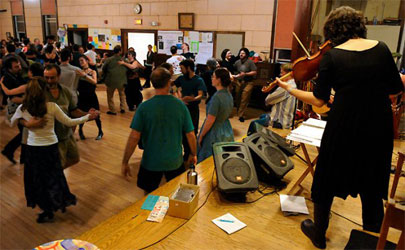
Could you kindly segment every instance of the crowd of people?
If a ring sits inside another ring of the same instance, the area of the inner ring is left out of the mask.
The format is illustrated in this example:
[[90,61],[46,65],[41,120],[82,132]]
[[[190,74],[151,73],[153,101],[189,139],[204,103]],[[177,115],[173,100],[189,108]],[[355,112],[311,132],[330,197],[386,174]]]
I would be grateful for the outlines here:
[[[124,175],[131,174],[127,164],[137,144],[144,150],[138,178],[138,186],[149,193],[157,188],[163,175],[169,180],[181,173],[192,164],[200,162],[212,154],[212,143],[234,140],[232,127],[229,120],[234,104],[231,88],[232,82],[237,81],[246,88],[251,82],[256,70],[253,62],[247,58],[249,51],[243,47],[238,57],[226,57],[234,63],[222,63],[213,58],[207,60],[208,70],[200,76],[195,73],[194,54],[188,51],[188,45],[184,43],[182,55],[178,55],[176,46],[172,46],[172,56],[164,63],[156,68],[154,61],[155,53],[149,45],[147,59],[144,65],[136,59],[136,52],[131,47],[124,56],[121,46],[114,47],[111,56],[104,53],[101,57],[90,43],[86,47],[75,45],[64,47],[50,35],[43,46],[36,38],[32,44],[28,38],[24,38],[22,43],[14,39],[1,42],[1,74],[2,108],[6,109],[7,118],[12,125],[18,125],[18,134],[2,149],[2,154],[13,164],[18,163],[14,158],[15,151],[21,144],[20,164],[24,164],[25,174],[24,180],[27,205],[31,207],[39,206],[43,212],[36,218],[39,223],[52,219],[54,211],[63,210],[76,202],[75,196],[70,192],[62,170],[79,162],[79,151],[74,133],[78,124],[79,139],[85,140],[84,123],[92,120],[96,122],[98,130],[97,140],[101,140],[104,135],[100,114],[100,106],[96,91],[98,84],[104,83],[106,88],[108,115],[117,115],[113,98],[115,90],[119,91],[120,107],[119,112],[136,111],[131,127],[133,131],[130,136],[123,160],[122,171]],[[206,97],[207,116],[201,129],[199,131],[199,103]],[[142,89],[150,87],[151,82],[157,94],[143,103]],[[145,78],[145,85],[141,84],[141,76]],[[153,157],[159,153],[160,158]],[[250,97],[243,94],[245,99]]]
[[[116,88],[120,99],[120,113],[136,110],[122,161],[121,173],[124,177],[132,176],[129,161],[137,146],[144,150],[138,174],[137,185],[148,193],[157,188],[163,176],[169,180],[184,172],[190,165],[200,162],[212,155],[212,144],[216,142],[230,142],[234,140],[233,130],[229,119],[235,105],[239,121],[243,122],[253,88],[253,80],[257,72],[256,65],[249,58],[249,49],[241,48],[236,58],[228,48],[221,53],[221,61],[212,58],[207,61],[207,69],[200,77],[196,72],[193,53],[189,52],[188,43],[182,46],[183,54],[178,54],[177,46],[171,46],[171,57],[162,65],[154,65],[152,46],[148,46],[147,60],[144,66],[136,58],[136,53],[131,47],[125,56],[120,46],[115,47],[111,56],[97,54],[90,43],[86,52],[82,46],[74,45],[69,48],[64,48],[49,36],[44,46],[36,38],[32,44],[26,37],[21,44],[17,41],[1,41],[1,83],[6,113],[12,124],[17,124],[19,133],[2,149],[2,154],[15,164],[14,153],[21,144],[20,163],[24,163],[24,181],[27,206],[33,207],[37,205],[44,211],[36,218],[39,223],[53,219],[53,213],[76,203],[76,199],[69,189],[62,169],[79,162],[79,153],[73,133],[75,126],[79,124],[79,137],[84,140],[83,124],[95,119],[99,132],[96,139],[100,140],[103,136],[96,87],[100,81],[106,84],[108,107],[107,115],[117,115],[113,98]],[[324,35],[335,47],[325,54],[320,65],[316,86],[313,92],[299,91],[292,77],[278,81],[279,88],[269,94],[265,101],[267,105],[273,105],[271,116],[273,127],[287,128],[291,126],[296,98],[316,106],[321,106],[330,101],[331,88],[336,92],[323,137],[312,188],[312,198],[314,202],[314,222],[306,219],[301,226],[302,230],[318,248],[325,248],[330,209],[335,196],[345,199],[349,195],[356,196],[360,194],[363,212],[363,229],[375,232],[379,231],[384,213],[382,199],[387,198],[387,193],[393,143],[392,113],[388,96],[402,92],[404,88],[389,50],[384,43],[367,39],[363,15],[349,7],[342,7],[330,12],[324,27]],[[203,124],[199,129],[199,105],[205,96],[207,112]],[[142,87],[148,87],[151,81],[156,95],[143,102]],[[281,76],[292,71],[291,64],[282,65]],[[145,85],[141,87],[142,72],[146,77]],[[379,119],[369,122],[369,117],[375,116],[376,111]],[[361,158],[357,155],[373,155],[373,158]]]

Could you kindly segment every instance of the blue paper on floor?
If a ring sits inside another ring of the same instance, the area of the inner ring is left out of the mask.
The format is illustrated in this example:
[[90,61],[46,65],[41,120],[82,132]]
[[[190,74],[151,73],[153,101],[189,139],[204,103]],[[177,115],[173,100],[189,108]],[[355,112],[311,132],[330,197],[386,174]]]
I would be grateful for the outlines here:
[[155,205],[159,198],[159,196],[152,195],[148,195],[148,196],[142,206],[141,209],[152,211]]

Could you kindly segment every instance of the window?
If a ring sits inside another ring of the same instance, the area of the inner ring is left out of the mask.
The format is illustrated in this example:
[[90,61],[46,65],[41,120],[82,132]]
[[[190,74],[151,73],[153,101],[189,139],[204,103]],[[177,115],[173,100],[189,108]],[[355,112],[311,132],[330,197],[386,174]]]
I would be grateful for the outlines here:
[[26,36],[25,22],[24,17],[24,16],[19,15],[17,16],[13,16],[13,21],[14,33],[15,37],[21,40],[22,38]]
[[44,15],[42,16],[43,28],[44,36],[46,37],[50,35],[54,35],[56,38],[58,26],[57,23],[57,19],[56,15]]
[[57,37],[58,24],[57,13],[56,0],[41,0],[41,10],[42,20],[43,32],[44,38],[51,35]]
[[14,0],[16,1],[11,1],[11,10],[13,25],[14,36],[19,39],[21,40],[26,34],[25,20],[24,13],[23,1],[21,0]]

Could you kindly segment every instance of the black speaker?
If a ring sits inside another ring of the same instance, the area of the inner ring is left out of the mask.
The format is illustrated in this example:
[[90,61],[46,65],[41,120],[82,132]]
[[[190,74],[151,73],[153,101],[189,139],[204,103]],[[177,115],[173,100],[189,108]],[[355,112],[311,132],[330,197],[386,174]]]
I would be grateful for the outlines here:
[[244,193],[258,189],[258,179],[249,149],[244,143],[236,142],[221,142],[213,144],[213,149],[214,161],[216,169],[218,188],[222,193]]
[[267,182],[271,182],[282,179],[284,175],[294,168],[292,161],[288,157],[288,156],[281,151],[280,148],[261,133],[256,133],[249,136],[244,139],[244,143],[248,146],[251,151],[253,159],[257,172],[258,177],[260,181]]
[[285,138],[282,137],[276,133],[268,129],[260,124],[256,122],[255,122],[249,126],[249,129],[247,135],[251,135],[255,133],[259,133],[278,146],[287,156],[291,156],[295,155],[295,151],[293,147],[292,147],[287,143]]

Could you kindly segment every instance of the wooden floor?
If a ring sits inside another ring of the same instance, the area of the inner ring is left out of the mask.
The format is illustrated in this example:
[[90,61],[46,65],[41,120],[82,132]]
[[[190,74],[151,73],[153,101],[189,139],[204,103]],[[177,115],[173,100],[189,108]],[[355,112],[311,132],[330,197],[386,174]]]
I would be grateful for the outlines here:
[[[78,205],[69,208],[65,214],[57,213],[55,223],[43,224],[38,224],[34,221],[39,210],[26,207],[23,184],[23,166],[18,164],[14,165],[8,162],[6,158],[0,155],[0,216],[1,220],[0,237],[0,249],[30,249],[43,243],[58,239],[76,237],[132,204],[144,196],[144,192],[136,187],[136,177],[129,182],[120,175],[121,162],[127,138],[130,131],[129,126],[134,113],[129,112],[115,116],[106,115],[106,96],[103,86],[97,92],[101,108],[104,136],[100,142],[93,139],[97,136],[97,128],[94,122],[87,123],[83,129],[87,139],[83,141],[78,141],[81,157],[80,163],[64,171],[66,175],[71,191],[78,197]],[[332,239],[328,244],[328,249],[343,249],[353,228],[360,229],[358,226],[336,215],[332,215],[330,226],[327,236]],[[307,201],[311,216],[301,216],[293,218],[295,225],[293,229],[289,226],[284,227],[277,225],[278,232],[268,232],[286,235],[291,235],[291,249],[313,249],[312,245],[299,230],[299,221],[303,220],[312,216],[312,203]],[[361,205],[359,199],[349,198],[345,201],[336,199],[333,205],[333,211],[361,224]],[[17,132],[17,128],[10,128],[4,121],[4,111],[0,112],[0,147],[2,148]],[[234,129],[235,139],[239,139],[246,134],[250,120],[240,123],[236,118],[232,118],[231,122]],[[306,168],[297,157],[293,157],[295,168],[285,178],[287,182],[294,182]],[[138,172],[141,155],[141,151],[137,150],[130,162],[134,175]],[[303,195],[309,198],[309,191],[313,177],[307,177],[303,184],[305,188]],[[282,220],[291,221],[291,217],[284,217],[278,213],[274,213],[275,223],[282,224]],[[405,185],[402,180],[398,188],[398,195],[405,200]],[[388,238],[396,243],[399,236],[398,232],[393,231]],[[264,112],[258,110],[249,109],[249,113],[252,118],[257,116]],[[145,100],[153,95],[153,89],[147,89],[143,91]],[[395,141],[395,151],[405,147],[405,142]],[[205,116],[205,105],[200,105],[201,114],[200,127]],[[285,249],[275,241],[268,249]],[[194,245],[197,249],[212,249],[212,246]],[[289,131],[277,131],[284,135]],[[19,149],[14,158],[19,158]],[[115,96],[116,107],[119,97]],[[257,244],[261,249],[264,244]],[[279,193],[287,193],[287,189]],[[272,204],[278,208],[280,204]],[[293,243],[297,239],[300,244]],[[165,245],[163,240],[160,247]],[[312,148],[311,155],[315,154]]]

